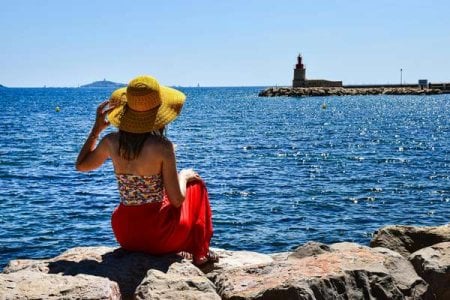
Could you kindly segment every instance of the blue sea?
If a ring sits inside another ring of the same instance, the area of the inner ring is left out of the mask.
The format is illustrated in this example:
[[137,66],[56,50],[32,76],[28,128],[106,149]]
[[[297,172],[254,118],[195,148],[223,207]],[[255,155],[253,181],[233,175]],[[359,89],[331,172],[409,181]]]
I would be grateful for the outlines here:
[[[214,233],[212,246],[235,250],[251,250],[270,253],[286,251],[308,241],[328,243],[347,241],[369,244],[373,231],[388,224],[437,225],[448,223],[450,215],[450,95],[424,96],[363,96],[292,98],[260,98],[256,95],[263,88],[251,87],[234,88],[179,88],[189,96],[181,115],[168,129],[168,136],[177,146],[178,168],[194,168],[206,181],[213,211]],[[110,160],[96,172],[80,173],[75,171],[74,162],[94,120],[96,106],[111,93],[110,89],[51,88],[23,89],[0,89],[0,102],[2,109],[0,116],[0,268],[14,258],[42,258],[54,256],[71,247],[100,245],[117,246],[110,225],[111,213],[119,201],[116,182]]]

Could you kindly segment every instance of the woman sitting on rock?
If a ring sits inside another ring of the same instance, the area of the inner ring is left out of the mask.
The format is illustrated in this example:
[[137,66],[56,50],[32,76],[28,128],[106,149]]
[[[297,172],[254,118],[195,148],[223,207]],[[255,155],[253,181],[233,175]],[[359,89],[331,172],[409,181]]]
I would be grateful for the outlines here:
[[[105,101],[98,106],[95,123],[80,152],[76,164],[77,171],[89,171],[100,167],[106,159],[111,158],[118,183],[121,202],[112,214],[112,227],[117,241],[126,250],[146,252],[153,255],[183,252],[191,253],[195,265],[202,265],[208,262],[216,262],[219,258],[208,249],[213,232],[210,206],[206,186],[197,173],[192,170],[183,170],[177,174],[176,162],[173,144],[164,135],[164,127],[178,116],[185,100],[185,95],[179,91],[165,86],[160,86],[157,80],[149,76],[141,76],[132,80],[126,88],[122,88],[113,92],[109,101]],[[107,135],[95,146],[100,133],[110,124],[118,127],[118,131]]]

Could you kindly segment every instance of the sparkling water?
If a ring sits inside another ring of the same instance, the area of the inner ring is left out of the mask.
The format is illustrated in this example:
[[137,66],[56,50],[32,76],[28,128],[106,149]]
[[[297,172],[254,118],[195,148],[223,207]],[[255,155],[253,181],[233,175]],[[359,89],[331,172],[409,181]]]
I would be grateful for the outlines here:
[[[294,98],[260,98],[256,96],[262,88],[180,88],[188,97],[180,117],[168,127],[168,136],[177,146],[178,168],[194,168],[205,179],[210,194],[215,232],[211,246],[235,250],[251,250],[263,252],[283,252],[311,240],[327,243],[349,240],[367,245],[375,229],[390,224],[439,225],[450,222],[450,95],[424,96],[362,96]],[[117,246],[110,225],[111,213],[119,201],[116,183],[110,160],[96,172],[76,173],[74,165],[77,155],[94,121],[96,106],[112,92],[108,89],[48,89],[0,89],[1,112],[0,117],[0,268],[12,259],[51,257],[71,247],[100,245]]]

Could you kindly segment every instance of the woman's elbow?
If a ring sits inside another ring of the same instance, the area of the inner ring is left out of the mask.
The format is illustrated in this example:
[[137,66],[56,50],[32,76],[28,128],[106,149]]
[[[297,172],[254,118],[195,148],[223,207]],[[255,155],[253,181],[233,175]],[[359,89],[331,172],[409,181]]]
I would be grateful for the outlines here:
[[92,171],[97,169],[103,164],[99,162],[86,161],[82,161],[80,162],[76,162],[75,167],[77,171],[84,172]]
[[80,172],[85,172],[89,170],[83,166],[83,164],[77,162],[75,165],[75,169]]

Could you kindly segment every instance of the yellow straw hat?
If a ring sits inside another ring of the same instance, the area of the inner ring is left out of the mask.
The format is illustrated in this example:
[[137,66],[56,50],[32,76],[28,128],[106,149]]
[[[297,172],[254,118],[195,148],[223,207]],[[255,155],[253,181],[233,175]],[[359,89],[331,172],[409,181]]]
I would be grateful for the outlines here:
[[120,105],[110,112],[107,117],[110,123],[114,126],[124,131],[134,133],[144,133],[163,128],[166,125],[175,119],[180,113],[186,97],[183,93],[175,89],[159,85],[158,81],[154,78],[147,75],[137,77],[130,81],[126,88],[121,88],[113,92],[110,98],[111,105]]
[[127,101],[126,94],[126,87],[125,87],[115,90],[111,95],[109,101],[109,106],[120,106],[125,105]]

